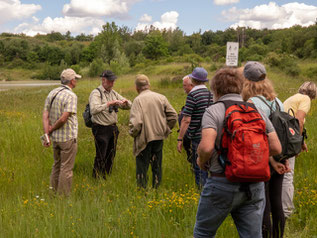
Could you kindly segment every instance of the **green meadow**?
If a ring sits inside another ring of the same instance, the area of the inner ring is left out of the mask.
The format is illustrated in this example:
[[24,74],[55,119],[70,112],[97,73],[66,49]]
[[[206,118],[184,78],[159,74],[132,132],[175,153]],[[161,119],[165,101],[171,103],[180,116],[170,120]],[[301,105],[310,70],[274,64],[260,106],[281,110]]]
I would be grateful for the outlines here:
[[[82,113],[88,100],[90,92],[100,84],[99,78],[84,78],[78,82],[74,92],[78,95],[79,145],[74,170],[72,195],[67,198],[55,196],[50,189],[49,180],[53,158],[52,148],[44,148],[39,140],[42,133],[42,112],[46,96],[54,87],[27,88],[11,89],[0,93],[0,237],[142,237],[192,237],[199,195],[194,183],[194,178],[184,152],[180,155],[176,149],[177,127],[164,143],[162,185],[156,190],[152,189],[149,182],[147,191],[138,191],[136,187],[135,162],[132,152],[133,139],[128,135],[129,111],[119,110],[118,114],[120,131],[115,161],[112,174],[105,180],[95,180],[91,177],[95,151],[93,137],[90,129],[85,127],[82,117]],[[296,160],[295,179],[295,213],[286,221],[285,237],[317,237],[317,133],[316,102],[313,101],[311,110],[305,122],[309,137],[307,141],[309,151],[300,155]],[[180,70],[185,66],[180,64],[150,66],[139,73],[147,73],[151,81],[151,89],[165,95],[178,112],[183,105],[186,97],[183,91],[181,80],[172,81],[172,71]],[[282,101],[296,92],[301,83],[311,78],[305,78],[302,74],[296,78],[289,77],[281,71],[268,68],[268,77],[272,80],[279,97]],[[115,84],[114,89],[132,101],[137,95],[134,85],[135,73],[120,76]],[[218,231],[217,237],[239,237],[231,217],[228,217]],[[310,65],[317,66],[311,62],[304,62],[299,65],[304,70]],[[215,71],[209,71],[210,79]],[[207,69],[211,69],[210,65],[204,65]],[[151,172],[149,168],[149,177],[151,182]]]

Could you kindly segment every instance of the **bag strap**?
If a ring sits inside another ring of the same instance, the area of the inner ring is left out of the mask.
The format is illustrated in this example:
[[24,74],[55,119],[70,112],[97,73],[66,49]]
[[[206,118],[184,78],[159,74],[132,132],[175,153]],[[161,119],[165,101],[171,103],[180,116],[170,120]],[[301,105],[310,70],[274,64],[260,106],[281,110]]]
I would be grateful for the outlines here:
[[63,86],[63,89],[59,90],[54,96],[51,101],[50,106],[50,110],[52,106],[52,104],[58,94],[62,91],[66,89],[69,90],[67,87]]
[[254,96],[259,99],[268,107],[270,111],[270,116],[273,112],[272,105],[269,105],[263,98],[259,96]]
[[292,112],[293,116],[294,117],[295,117],[295,113],[293,109],[291,108],[289,108],[288,113],[290,115],[291,115],[290,112]]
[[101,90],[97,87],[96,89],[100,92],[101,98],[101,102],[103,98],[103,96]]
[[[273,107],[273,102],[271,106],[261,97],[259,96],[254,96],[259,99],[263,102],[268,106],[270,110],[270,114],[272,114],[274,112]],[[279,104],[276,98],[274,100],[276,106],[276,110],[281,111],[280,105]]]

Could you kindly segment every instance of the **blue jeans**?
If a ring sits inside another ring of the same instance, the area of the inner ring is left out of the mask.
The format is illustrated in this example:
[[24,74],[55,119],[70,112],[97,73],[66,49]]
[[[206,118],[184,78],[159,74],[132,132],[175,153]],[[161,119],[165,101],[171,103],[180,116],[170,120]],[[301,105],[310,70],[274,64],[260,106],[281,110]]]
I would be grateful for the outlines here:
[[208,177],[201,195],[196,217],[196,222],[194,230],[194,238],[211,237],[215,237],[217,230],[230,212],[236,226],[240,237],[247,238],[262,238],[262,223],[265,200],[264,183],[262,182],[249,184],[251,195],[251,199],[247,198],[246,192],[240,190],[241,184],[228,181],[225,177],[213,177],[209,178]]
[[197,149],[200,142],[200,140],[192,140],[191,143],[191,157],[192,167],[194,170],[195,177],[195,181],[198,187],[202,188],[205,185],[207,177],[208,177],[208,172],[201,170],[197,164],[197,157],[198,159]]

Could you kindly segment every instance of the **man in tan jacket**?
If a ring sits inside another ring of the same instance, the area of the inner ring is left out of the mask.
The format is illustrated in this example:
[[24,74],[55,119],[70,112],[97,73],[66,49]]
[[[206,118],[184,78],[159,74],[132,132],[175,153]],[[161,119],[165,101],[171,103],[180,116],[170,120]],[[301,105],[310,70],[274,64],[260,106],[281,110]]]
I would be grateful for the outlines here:
[[114,84],[117,77],[111,70],[105,70],[101,75],[101,85],[92,91],[89,98],[90,109],[92,116],[92,131],[95,141],[96,154],[94,163],[93,174],[94,178],[102,178],[106,179],[106,174],[110,176],[116,152],[116,148],[119,132],[117,124],[118,120],[117,111],[118,113],[118,108],[126,110],[130,109],[132,104],[130,101],[123,97],[114,90],[113,89]]
[[130,127],[129,133],[134,139],[134,145],[133,152],[136,157],[136,175],[138,187],[146,188],[147,182],[147,171],[150,163],[152,168],[153,178],[152,184],[153,188],[157,188],[160,184],[162,175],[162,157],[163,139],[167,138],[177,121],[177,114],[175,110],[168,101],[165,96],[150,90],[150,85],[148,77],[142,73],[136,76],[135,86],[136,84],[136,89],[139,95],[134,99],[130,113],[129,127]]

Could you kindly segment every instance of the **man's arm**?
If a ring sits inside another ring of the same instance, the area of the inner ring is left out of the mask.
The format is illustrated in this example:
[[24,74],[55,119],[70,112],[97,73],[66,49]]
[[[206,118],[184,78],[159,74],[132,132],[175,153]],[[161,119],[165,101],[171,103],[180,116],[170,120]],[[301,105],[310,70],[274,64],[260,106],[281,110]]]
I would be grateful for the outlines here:
[[45,134],[49,134],[49,129],[50,125],[49,118],[49,112],[45,110],[44,109],[42,117],[43,125],[44,132]]
[[298,110],[295,116],[299,121],[300,129],[300,133],[302,133],[304,127],[304,123],[306,115],[306,113],[304,111],[300,110]]
[[177,113],[170,103],[169,103],[167,99],[166,100],[165,115],[166,115],[167,123],[168,127],[171,129],[173,129],[177,121]]
[[126,110],[126,109],[130,109],[132,105],[132,102],[129,100],[125,98],[116,92],[115,93],[119,101],[119,105],[118,103],[119,108]]
[[135,100],[132,105],[131,112],[130,110],[129,128],[129,133],[132,137],[136,137],[140,134],[142,127],[143,121],[142,123],[142,118],[141,116],[142,110],[138,102]]
[[[304,128],[304,123],[306,115],[306,113],[304,111],[300,110],[298,110],[295,116],[299,121],[300,129],[300,133],[302,133]],[[302,145],[302,151],[306,151],[307,153],[308,149],[307,146],[304,140],[304,143]]]
[[282,152],[282,148],[279,140],[277,135],[275,131],[268,133],[268,140],[269,144],[270,156],[272,156],[280,154]]
[[210,160],[215,143],[217,135],[217,131],[215,129],[211,128],[205,128],[207,129],[202,129],[202,138],[197,150],[198,152],[198,156],[197,163],[199,167],[203,170],[207,170],[206,165],[206,163]]
[[[48,137],[49,133],[50,135],[49,130],[50,126],[49,117],[49,111],[44,110],[43,113],[42,117],[43,125],[44,135],[45,133]],[[49,139],[48,143],[45,143],[44,145],[45,147],[49,147],[51,143]]]
[[177,148],[178,152],[180,152],[181,154],[182,148],[183,138],[188,128],[191,121],[191,117],[187,116],[184,115],[182,120],[181,122],[181,126],[178,137],[178,143]]
[[60,128],[66,123],[68,119],[71,115],[71,112],[63,112],[63,113],[59,119],[53,124],[55,125],[49,126],[49,134],[50,134],[54,131]]

